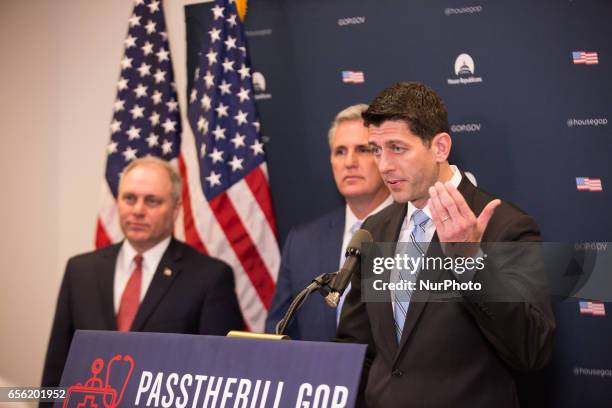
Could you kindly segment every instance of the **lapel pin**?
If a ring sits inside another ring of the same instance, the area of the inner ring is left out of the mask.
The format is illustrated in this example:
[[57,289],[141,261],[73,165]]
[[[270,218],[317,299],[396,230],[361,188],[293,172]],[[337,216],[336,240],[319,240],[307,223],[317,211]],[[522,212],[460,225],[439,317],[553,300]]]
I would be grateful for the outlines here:
[[171,269],[166,267],[163,272],[164,276],[170,277],[172,274],[173,273]]

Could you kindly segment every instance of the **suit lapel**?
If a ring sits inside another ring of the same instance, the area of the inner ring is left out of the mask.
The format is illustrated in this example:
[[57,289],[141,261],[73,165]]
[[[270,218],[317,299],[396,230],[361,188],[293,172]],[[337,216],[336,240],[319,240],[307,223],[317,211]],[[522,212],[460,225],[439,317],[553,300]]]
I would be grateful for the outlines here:
[[[462,179],[458,187],[458,191],[462,194],[465,199],[467,204],[473,212],[474,199],[474,195],[476,191],[475,187],[467,177],[462,172]],[[477,216],[480,214],[474,214]]]
[[107,330],[116,330],[116,317],[114,307],[114,279],[117,257],[122,243],[119,243],[106,248],[94,266],[98,282],[100,301],[104,318],[105,324]]
[[180,260],[182,256],[182,247],[173,237],[167,249],[162,257],[147,291],[141,303],[131,328],[131,331],[142,331],[148,319],[152,313],[161,301],[180,272]]

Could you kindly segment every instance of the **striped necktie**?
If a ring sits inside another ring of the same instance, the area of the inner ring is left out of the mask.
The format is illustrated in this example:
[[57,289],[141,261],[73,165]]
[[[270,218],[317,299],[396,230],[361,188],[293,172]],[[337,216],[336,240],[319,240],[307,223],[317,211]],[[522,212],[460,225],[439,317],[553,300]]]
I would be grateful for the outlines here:
[[[423,242],[425,238],[426,226],[430,219],[424,211],[418,209],[412,214],[413,226],[410,236],[410,242],[406,243],[398,243],[398,251],[406,253],[411,258],[416,258],[424,255],[427,248],[423,248]],[[394,315],[396,334],[399,345],[409,306],[412,293],[409,289],[401,291],[392,291],[392,296],[394,307]],[[416,282],[417,271],[411,274],[408,270],[394,269],[391,273],[390,281],[396,283],[402,281]]]

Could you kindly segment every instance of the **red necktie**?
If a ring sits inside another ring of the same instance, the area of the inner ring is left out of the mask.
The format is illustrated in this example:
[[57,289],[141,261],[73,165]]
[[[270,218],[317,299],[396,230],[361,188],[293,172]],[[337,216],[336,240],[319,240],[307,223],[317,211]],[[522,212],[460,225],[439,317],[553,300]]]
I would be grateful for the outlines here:
[[142,277],[142,263],[143,259],[142,255],[138,254],[134,258],[135,267],[126,285],[122,295],[117,316],[117,327],[118,331],[129,331],[137,312],[140,300],[140,292]]

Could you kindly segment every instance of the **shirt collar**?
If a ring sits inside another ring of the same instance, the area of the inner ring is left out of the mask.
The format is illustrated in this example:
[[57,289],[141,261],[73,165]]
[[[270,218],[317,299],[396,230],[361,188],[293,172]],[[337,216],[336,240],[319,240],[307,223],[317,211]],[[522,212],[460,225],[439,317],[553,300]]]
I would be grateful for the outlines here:
[[389,205],[394,202],[390,194],[382,203],[369,213],[362,219],[360,219],[355,215],[347,204],[345,206],[345,220],[344,233],[346,234],[350,232],[351,228],[355,223],[359,221],[363,222],[369,216],[377,213]]
[[[156,269],[164,253],[170,244],[171,236],[169,236],[155,245],[155,246],[146,251],[142,254],[143,258],[143,268],[149,268],[153,265]],[[134,258],[138,253],[129,242],[126,238],[123,243],[121,251],[123,252],[122,262],[123,270],[131,271]]]
[[[449,181],[454,187],[458,188],[459,184],[460,184],[462,179],[462,175],[460,171],[456,165],[450,165],[451,171],[452,169],[453,174]],[[405,219],[405,223],[404,228],[408,225],[412,217],[412,214],[418,209],[410,202],[408,202],[407,207],[407,213]],[[426,205],[422,210],[431,220],[431,212],[428,205]]]

